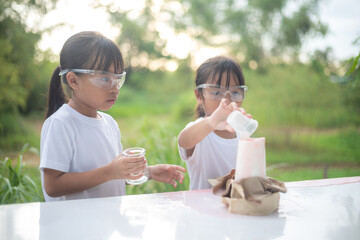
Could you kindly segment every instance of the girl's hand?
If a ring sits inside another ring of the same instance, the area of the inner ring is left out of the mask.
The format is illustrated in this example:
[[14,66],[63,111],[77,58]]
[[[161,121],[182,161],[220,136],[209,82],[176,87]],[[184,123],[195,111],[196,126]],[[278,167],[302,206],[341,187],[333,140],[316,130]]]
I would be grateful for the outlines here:
[[209,122],[213,129],[216,130],[227,130],[233,132],[232,128],[227,124],[226,120],[230,113],[235,110],[238,109],[237,105],[235,102],[231,102],[227,99],[223,98],[225,99],[222,99],[217,109],[213,112],[209,118]]
[[176,165],[163,164],[159,164],[157,165],[149,166],[149,179],[153,179],[157,181],[171,184],[172,186],[176,188],[177,186],[177,181],[181,183],[182,185],[184,177],[184,176],[182,172],[186,172],[186,169],[180,166]]
[[245,109],[241,108],[237,108],[236,110],[240,111],[240,112],[249,118],[253,119],[252,118],[252,115],[247,113],[246,113]]
[[129,179],[133,180],[137,179],[143,175],[138,175],[134,176],[131,174],[135,174],[138,173],[142,171],[146,168],[146,159],[144,156],[138,157],[125,157],[125,156],[121,154],[118,156],[108,165],[109,173],[111,179]]

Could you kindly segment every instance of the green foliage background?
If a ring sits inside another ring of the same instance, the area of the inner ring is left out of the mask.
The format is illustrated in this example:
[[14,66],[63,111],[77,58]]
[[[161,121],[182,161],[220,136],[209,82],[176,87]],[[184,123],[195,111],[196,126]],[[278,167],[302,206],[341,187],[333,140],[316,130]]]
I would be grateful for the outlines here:
[[[166,51],[167,39],[162,39],[154,25],[161,15],[176,33],[187,33],[201,47],[208,46],[213,47],[226,46],[228,53],[240,63],[243,69],[248,89],[243,106],[261,124],[253,137],[265,136],[266,143],[267,174],[282,181],[306,180],[328,177],[360,176],[360,94],[359,53],[354,53],[354,57],[340,62],[332,57],[331,49],[315,51],[308,63],[299,63],[298,56],[301,46],[308,37],[326,35],[327,26],[318,19],[317,12],[318,0],[307,0],[300,3],[299,8],[290,15],[284,13],[288,0],[266,1],[250,0],[246,6],[239,6],[236,1],[204,0],[163,1],[157,13],[153,11],[153,1],[145,0],[145,8],[135,20],[129,12],[123,11],[113,2],[105,6],[100,1],[94,0],[93,5],[108,10],[113,25],[122,31],[115,40],[123,53],[126,65],[127,79],[121,91],[117,102],[109,112],[118,121],[124,147],[139,146],[146,148],[149,164],[167,163],[185,166],[178,153],[176,137],[188,122],[194,120],[195,98],[193,93],[195,72],[192,52],[184,59],[179,59]],[[31,29],[26,24],[26,16],[34,12],[42,16],[55,6],[56,0],[31,1],[0,1],[0,159],[3,163],[0,186],[8,192],[6,179],[14,179],[13,183],[17,186],[19,182],[13,173],[22,169],[17,175],[19,180],[28,176],[37,187],[25,195],[32,198],[15,197],[11,202],[32,201],[42,201],[38,156],[23,154],[21,148],[28,142],[32,147],[39,148],[41,127],[43,120],[48,84],[53,71],[58,64],[51,52],[40,51],[36,46],[43,32],[38,29]],[[185,182],[176,189],[169,185],[151,181],[140,186],[128,186],[127,194],[135,194],[182,190],[188,190],[189,179],[185,173]],[[169,60],[176,61],[179,67],[175,72],[167,72],[164,67]],[[161,61],[158,70],[150,70],[153,61]],[[264,48],[264,39],[270,40],[271,48]],[[251,61],[257,64],[258,68],[249,68]],[[349,70],[346,75],[341,74],[341,69]],[[291,61],[282,61],[286,55]],[[16,162],[6,159],[21,159]],[[282,23],[277,25],[272,19]],[[358,40],[353,43],[360,45]]]

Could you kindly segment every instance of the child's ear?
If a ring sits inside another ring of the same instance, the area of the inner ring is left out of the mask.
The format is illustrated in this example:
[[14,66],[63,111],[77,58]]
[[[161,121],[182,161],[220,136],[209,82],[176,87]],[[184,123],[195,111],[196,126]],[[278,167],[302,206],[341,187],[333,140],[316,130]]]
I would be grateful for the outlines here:
[[194,92],[196,99],[198,104],[202,104],[203,100],[203,98],[201,92],[197,89],[195,89]]
[[77,89],[78,87],[78,78],[74,72],[68,72],[66,76],[68,84],[69,84],[72,89]]

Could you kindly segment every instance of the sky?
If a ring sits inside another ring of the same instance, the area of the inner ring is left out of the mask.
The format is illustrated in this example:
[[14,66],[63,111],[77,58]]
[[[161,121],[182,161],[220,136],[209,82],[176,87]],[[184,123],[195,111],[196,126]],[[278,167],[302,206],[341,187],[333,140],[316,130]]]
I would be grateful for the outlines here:
[[[323,0],[320,5],[318,12],[321,20],[329,26],[329,32],[325,38],[319,38],[309,39],[303,43],[301,58],[306,59],[310,52],[316,49],[324,50],[329,46],[333,48],[334,56],[336,60],[341,60],[356,56],[360,50],[360,43],[356,46],[352,44],[356,38],[360,36],[360,0]],[[48,13],[42,20],[39,28],[44,29],[58,23],[64,23],[65,25],[58,28],[50,34],[44,34],[39,44],[39,48],[43,50],[50,49],[57,55],[59,54],[63,44],[70,36],[78,32],[86,30],[90,30],[102,32],[106,36],[113,40],[119,34],[119,30],[112,27],[104,10],[91,8],[88,0],[59,0],[55,10]],[[171,40],[167,47],[168,52],[172,53],[180,57],[184,57],[184,52],[194,51],[194,47],[196,48],[186,36],[177,36],[173,33],[165,30],[163,34],[166,38]],[[197,65],[213,55],[220,54],[216,49],[200,49],[195,56]],[[123,9],[141,9],[143,4],[143,0],[116,0]],[[105,3],[111,2],[111,0],[100,0],[100,2]],[[156,0],[153,2],[160,2],[163,0]],[[178,49],[180,44],[183,49]]]
[[303,47],[303,52],[305,53],[317,49],[325,50],[327,46],[331,46],[333,48],[336,59],[341,60],[356,56],[360,50],[360,40],[356,47],[353,43],[357,37],[360,37],[360,0],[323,0],[320,5],[319,12],[320,19],[329,26],[329,31],[326,37],[322,39],[313,39],[305,43]]

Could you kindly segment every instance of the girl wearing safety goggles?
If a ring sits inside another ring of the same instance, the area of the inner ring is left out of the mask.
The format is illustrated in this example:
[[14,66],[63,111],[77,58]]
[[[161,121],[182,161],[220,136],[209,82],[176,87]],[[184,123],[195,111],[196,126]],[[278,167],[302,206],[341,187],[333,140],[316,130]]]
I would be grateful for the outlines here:
[[236,167],[236,163],[237,149],[239,138],[234,131],[226,122],[227,117],[232,111],[237,110],[241,111],[250,118],[241,107],[244,96],[246,90],[245,81],[241,68],[235,61],[230,58],[219,56],[207,60],[197,69],[195,81],[196,87],[194,91],[198,104],[196,110],[198,119],[189,123],[180,133],[178,139],[178,145],[181,158],[186,162],[190,180],[189,190],[212,188],[207,179],[214,179],[227,174]]
[[[146,168],[146,157],[127,157],[122,154],[123,150],[119,128],[115,120],[109,115],[98,110],[106,111],[110,109],[115,103],[126,76],[122,55],[115,43],[96,32],[81,32],[69,38],[65,43],[60,54],[60,65],[55,69],[51,79],[48,97],[48,109],[41,133],[41,143],[40,166],[44,196],[46,201],[92,198],[99,197],[119,196],[125,194],[125,179],[135,180],[143,175],[136,175]],[[174,165],[161,164],[148,167],[149,179],[169,183],[176,187],[178,181],[182,184],[184,168]]]

